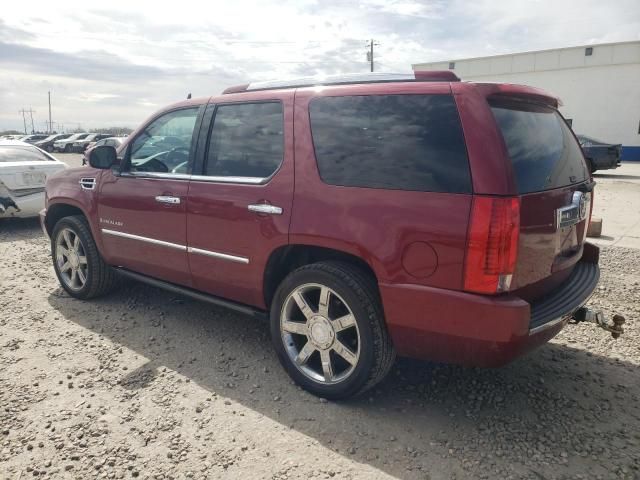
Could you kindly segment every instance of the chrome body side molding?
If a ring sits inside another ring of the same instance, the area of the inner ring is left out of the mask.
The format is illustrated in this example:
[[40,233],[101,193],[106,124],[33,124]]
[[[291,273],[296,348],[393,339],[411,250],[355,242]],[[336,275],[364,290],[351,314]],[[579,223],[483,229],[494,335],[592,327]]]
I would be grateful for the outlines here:
[[245,257],[227,254],[219,252],[202,249],[173,243],[147,237],[132,234],[115,230],[107,229],[102,228],[101,231],[105,234],[144,242],[169,248],[185,251],[188,253],[201,255],[220,259],[243,264],[249,264],[249,258]]

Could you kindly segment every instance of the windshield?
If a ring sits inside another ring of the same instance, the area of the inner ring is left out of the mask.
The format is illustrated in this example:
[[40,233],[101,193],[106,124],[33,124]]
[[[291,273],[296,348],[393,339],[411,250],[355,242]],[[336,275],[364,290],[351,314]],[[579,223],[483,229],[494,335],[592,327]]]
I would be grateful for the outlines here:
[[582,152],[572,133],[564,120],[556,110],[548,107],[517,102],[491,101],[491,108],[503,136],[512,163],[519,194],[553,189],[586,181],[588,174]]

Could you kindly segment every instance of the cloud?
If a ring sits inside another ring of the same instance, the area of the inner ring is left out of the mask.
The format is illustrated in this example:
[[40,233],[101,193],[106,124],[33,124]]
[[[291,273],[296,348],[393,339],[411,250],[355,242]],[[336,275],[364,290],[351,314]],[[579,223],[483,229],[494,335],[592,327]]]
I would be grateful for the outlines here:
[[162,70],[150,66],[136,65],[126,61],[119,57],[104,51],[80,51],[74,54],[59,52],[42,48],[36,48],[25,45],[4,42],[0,41],[0,64],[8,65],[17,68],[43,74],[103,81],[132,81],[151,78],[163,74]]
[[94,8],[83,0],[37,1],[22,4],[14,2],[4,6],[0,29],[0,129],[20,127],[23,119],[15,112],[33,105],[42,124],[47,107],[47,91],[53,91],[55,119],[89,127],[120,122],[133,127],[155,109],[185,97],[190,91],[195,97],[213,95],[233,84],[298,76],[369,71],[366,59],[366,40],[376,39],[375,63],[377,71],[406,72],[415,63],[611,41],[640,39],[640,4],[635,0],[608,2],[597,0],[473,0],[361,0],[352,3],[341,0],[240,0],[202,3],[198,0],[184,0],[171,6],[118,0]]

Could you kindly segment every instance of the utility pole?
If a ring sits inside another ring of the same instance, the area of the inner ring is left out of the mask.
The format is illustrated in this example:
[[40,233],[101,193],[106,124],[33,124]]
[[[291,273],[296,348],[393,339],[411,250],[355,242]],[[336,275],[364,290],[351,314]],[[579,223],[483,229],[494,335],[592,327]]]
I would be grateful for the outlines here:
[[32,134],[35,133],[35,130],[33,118],[33,113],[35,113],[30,106],[29,114],[30,112],[31,126]]
[[33,119],[33,113],[37,113],[31,109],[27,110],[23,107],[24,108],[17,113],[22,113],[23,117],[23,121],[25,134],[27,134],[26,114],[30,114],[31,128],[33,134],[35,131],[35,127]]
[[367,59],[370,63],[370,71],[374,73],[374,46],[379,46],[379,43],[375,42],[374,39],[371,39],[367,46],[370,48],[367,52]]
[[48,133],[52,133],[53,129],[52,124],[51,105],[51,93],[52,92],[48,91],[48,97],[49,117],[49,129]]
[[27,113],[24,108],[22,110],[17,113],[22,113],[23,118],[24,130],[25,135],[27,134],[26,119],[25,114]]

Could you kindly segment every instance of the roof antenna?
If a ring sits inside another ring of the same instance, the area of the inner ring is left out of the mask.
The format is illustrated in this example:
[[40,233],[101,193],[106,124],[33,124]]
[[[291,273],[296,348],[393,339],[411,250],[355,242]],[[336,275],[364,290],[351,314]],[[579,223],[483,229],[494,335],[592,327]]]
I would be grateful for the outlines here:
[[190,93],[188,93],[187,98],[188,100],[192,98],[192,94]]

